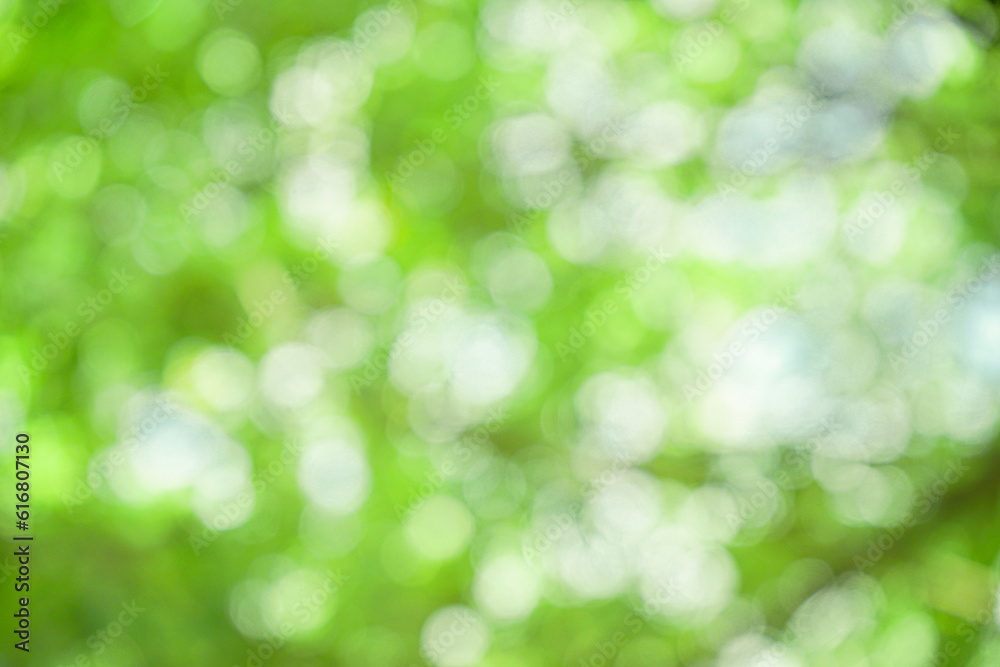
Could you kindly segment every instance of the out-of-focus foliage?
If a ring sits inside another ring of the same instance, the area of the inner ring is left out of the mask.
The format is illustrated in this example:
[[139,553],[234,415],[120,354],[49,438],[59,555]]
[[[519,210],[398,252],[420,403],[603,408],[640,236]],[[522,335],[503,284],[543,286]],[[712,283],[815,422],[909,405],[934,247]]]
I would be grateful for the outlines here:
[[[1000,648],[993,608],[997,593],[1000,366],[1000,312],[997,16],[991,4],[822,0],[459,0],[267,3],[257,0],[95,0],[79,2],[0,0],[0,411],[5,469],[13,471],[14,433],[30,432],[33,449],[33,665],[637,666],[662,665],[995,665]],[[13,608],[12,557],[0,557],[4,609]]]

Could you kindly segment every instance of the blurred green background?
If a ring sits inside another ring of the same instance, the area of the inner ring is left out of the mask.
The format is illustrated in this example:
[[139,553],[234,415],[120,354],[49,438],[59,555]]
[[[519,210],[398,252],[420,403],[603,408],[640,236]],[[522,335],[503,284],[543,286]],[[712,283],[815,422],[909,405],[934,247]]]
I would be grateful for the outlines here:
[[[32,654],[3,647],[0,664],[75,665],[613,666],[996,665],[1000,652],[997,622],[1000,331],[997,11],[988,3],[743,0],[460,0],[266,3],[255,0],[103,0],[0,3],[0,416],[12,515],[15,433],[31,434]],[[16,610],[11,515],[0,560],[3,610]]]

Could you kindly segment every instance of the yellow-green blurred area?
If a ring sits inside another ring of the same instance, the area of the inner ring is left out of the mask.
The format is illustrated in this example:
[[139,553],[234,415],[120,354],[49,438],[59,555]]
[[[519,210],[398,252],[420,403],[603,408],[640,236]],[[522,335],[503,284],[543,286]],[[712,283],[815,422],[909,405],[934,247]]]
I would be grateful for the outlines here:
[[[0,665],[460,667],[884,666],[997,665],[998,634],[1000,332],[998,20],[993,4],[824,0],[414,0],[268,3],[257,0],[0,1],[0,458],[4,508],[0,568],[5,640]],[[17,432],[31,435],[31,655],[14,650],[14,446]]]

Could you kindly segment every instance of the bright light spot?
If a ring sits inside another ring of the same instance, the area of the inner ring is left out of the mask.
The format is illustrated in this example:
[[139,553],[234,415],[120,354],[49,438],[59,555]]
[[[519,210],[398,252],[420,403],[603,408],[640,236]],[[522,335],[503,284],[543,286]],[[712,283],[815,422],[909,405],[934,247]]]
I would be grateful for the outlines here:
[[541,588],[537,574],[528,566],[520,556],[512,555],[504,555],[481,562],[477,565],[472,589],[478,607],[495,620],[509,622],[519,621],[528,616],[535,608],[540,598]]
[[491,643],[491,636],[488,628],[480,616],[466,606],[455,605],[437,610],[425,621],[421,633],[421,645],[423,656],[430,662],[440,667],[471,667],[478,664],[485,656]]
[[938,89],[961,52],[962,44],[969,38],[951,17],[932,17],[923,13],[907,19],[890,37],[885,58],[885,66],[899,90],[907,94],[922,98],[930,95]]
[[[354,33],[351,42],[354,48],[352,52],[370,60],[377,64],[385,64],[393,62],[404,56],[409,50],[413,41],[414,25],[409,16],[386,5],[377,5],[360,14],[354,22]],[[402,7],[400,2],[396,7]]]
[[659,451],[667,423],[667,417],[664,406],[653,385],[646,381],[632,379],[608,372],[591,377],[580,389],[574,402],[581,422],[581,436],[584,446],[597,448],[606,458],[623,460],[630,463],[648,461]]
[[676,206],[662,191],[653,178],[625,173],[607,172],[601,175],[582,200],[565,202],[557,206],[547,220],[547,230],[549,238],[560,255],[575,263],[595,262],[616,250],[632,253],[649,253],[653,248],[665,251],[672,245],[672,223]]
[[242,455],[221,463],[206,471],[197,481],[192,501],[193,509],[205,525],[219,531],[230,530],[242,525],[252,516],[256,503],[256,492],[251,481],[251,463],[249,455],[243,451]]
[[229,348],[211,348],[199,354],[191,368],[192,380],[199,397],[217,411],[231,411],[243,407],[249,399],[252,391],[254,370],[252,363],[241,353]]
[[[565,4],[561,7],[554,2],[535,0],[495,0],[485,5],[480,17],[489,36],[504,45],[529,52],[540,53],[559,52],[569,47],[578,25],[573,19],[574,12],[572,4],[567,12]],[[484,47],[487,53],[497,51],[497,57],[510,56],[486,40]]]
[[448,359],[456,393],[469,403],[483,405],[495,402],[511,394],[525,372],[531,360],[531,354],[522,342],[513,337],[499,322],[469,321],[466,327],[456,333],[457,343]]
[[374,340],[372,328],[367,319],[348,308],[332,308],[320,312],[310,318],[305,327],[305,339],[317,348],[322,350],[331,369],[340,370],[350,368],[364,361],[372,351]]
[[555,171],[567,163],[570,156],[570,140],[562,124],[550,117],[539,113],[535,113],[508,119],[502,122],[494,132],[493,141],[500,164],[506,174],[537,174]]
[[[837,198],[832,184],[827,178],[819,176],[793,176],[781,182],[779,193],[773,198],[762,201],[750,199],[738,192],[727,197],[712,196],[698,204],[685,223],[692,236],[693,248],[703,257],[714,262],[741,261],[752,266],[769,266],[800,263],[815,257],[828,246],[836,227]],[[803,210],[810,210],[808,223],[804,225],[802,215]]]
[[97,132],[99,136],[109,136],[119,129],[124,119],[121,109],[131,110],[128,104],[133,103],[133,96],[129,86],[119,79],[107,76],[100,76],[88,84],[80,96],[77,108],[77,118],[83,130]]
[[301,343],[284,343],[271,348],[260,361],[260,376],[259,381],[261,394],[272,404],[287,408],[299,408],[306,405],[318,396],[324,384],[324,375],[327,361],[323,352],[314,346]]
[[247,92],[256,84],[261,72],[261,57],[254,43],[235,30],[223,28],[208,35],[200,44],[197,59],[197,68],[204,81],[215,92],[225,95],[237,96]]
[[438,418],[447,421],[454,420],[455,427],[471,423],[488,406],[509,396],[523,379],[534,356],[537,340],[527,321],[503,313],[473,314],[453,305],[465,286],[450,287],[446,284],[439,296],[417,300],[412,304],[407,319],[408,327],[400,335],[389,359],[390,378],[394,385],[408,395],[430,391],[440,409]]
[[805,663],[795,650],[788,646],[774,641],[764,636],[755,634],[748,634],[737,637],[724,646],[720,652],[716,667],[745,667],[749,665],[767,665],[771,667],[804,667]]
[[605,599],[614,597],[623,593],[631,576],[628,563],[628,556],[621,543],[599,535],[584,534],[576,525],[565,531],[558,531],[555,540],[547,540],[549,532],[542,535],[547,541],[542,541],[541,546],[546,547],[541,553],[546,570],[555,578],[562,581],[576,596],[585,599]]
[[656,168],[668,167],[683,162],[691,157],[698,148],[703,138],[703,129],[693,109],[678,102],[659,102],[642,109],[625,121],[623,135],[619,142],[634,158],[638,164]]
[[405,533],[410,542],[426,557],[433,560],[446,560],[456,557],[467,545],[472,535],[475,525],[471,514],[462,503],[448,496],[438,495],[427,499],[414,509],[405,527]]
[[201,226],[201,235],[210,245],[221,248],[231,245],[246,233],[250,227],[251,219],[251,211],[244,195],[240,190],[226,185],[222,185],[218,196],[211,199],[204,208],[191,216],[191,221]]
[[373,74],[370,63],[354,55],[352,44],[341,40],[325,39],[309,46],[300,53],[298,64],[287,69],[277,76],[273,88],[271,103],[272,112],[283,122],[298,125],[319,126],[351,115],[359,109],[369,97],[373,81]]
[[337,585],[329,573],[325,575],[317,571],[309,569],[296,569],[284,575],[262,592],[260,600],[262,617],[271,632],[286,634],[285,628],[292,627],[294,632],[302,632],[320,627],[332,614],[337,600],[336,591]]
[[[893,499],[893,489],[886,476],[878,470],[868,466],[847,464],[840,466],[840,493],[834,497],[834,504],[838,513],[848,522],[863,522],[878,525],[890,509]],[[817,462],[814,466],[817,479],[822,484],[824,475],[819,470],[821,464]]]
[[588,503],[588,515],[592,518],[595,528],[608,538],[630,547],[636,546],[643,541],[660,520],[663,499],[658,480],[647,473],[633,470],[627,470],[616,476],[608,485],[600,484],[597,492]]
[[[699,411],[701,427],[709,437],[726,447],[772,447],[776,438],[801,436],[809,425],[819,423],[829,409],[827,394],[818,365],[818,350],[810,332],[796,317],[785,315],[769,320],[768,315],[778,311],[772,306],[746,317],[733,327],[733,335],[726,339],[727,345],[713,355],[707,367],[700,372],[711,381]],[[738,352],[727,341],[736,341],[742,345]],[[727,414],[727,420],[717,419],[718,414]]]
[[175,407],[167,414],[162,404],[150,402],[128,416],[124,424],[131,424],[131,429],[122,428],[122,441],[118,446],[127,452],[136,480],[146,492],[156,493],[178,489],[192,485],[208,469],[232,457],[246,454],[241,447],[227,438],[214,426],[199,416]]
[[229,616],[235,628],[244,636],[254,638],[262,638],[270,631],[263,617],[261,601],[267,590],[268,586],[267,582],[261,579],[249,579],[235,586],[230,595]]
[[825,588],[816,593],[804,602],[795,612],[789,622],[789,626],[797,628],[796,639],[805,649],[827,653],[834,650],[854,633],[864,631],[873,625],[875,609],[867,591],[856,585],[839,585]]
[[283,201],[289,215],[293,217],[292,223],[319,236],[326,232],[336,230],[346,223],[349,214],[352,210],[357,188],[357,175],[352,167],[339,159],[322,155],[314,155],[306,158],[289,168],[283,175]]
[[954,295],[954,299],[959,299],[965,310],[960,315],[957,336],[961,344],[960,355],[967,366],[976,373],[993,381],[1000,380],[1000,281],[993,280],[985,283],[977,280],[971,281]]
[[584,134],[589,135],[607,130],[610,135],[614,130],[611,123],[615,108],[615,83],[603,62],[593,53],[583,51],[559,56],[552,61],[547,74],[546,98],[551,108],[566,118]]
[[838,459],[882,463],[893,461],[904,454],[911,438],[911,417],[909,404],[892,390],[875,391],[863,400],[846,401],[836,416],[837,428],[822,442],[819,452],[825,456]]
[[[972,444],[985,443],[993,437],[998,417],[994,399],[994,393],[987,382],[975,377],[961,377],[945,382],[942,395],[935,407],[943,411],[942,430],[954,439]],[[914,417],[920,416],[920,411],[914,409]]]
[[693,489],[686,497],[680,509],[678,517],[689,531],[703,539],[725,543],[738,533],[738,525],[730,519],[739,515],[740,509],[731,491],[721,487],[707,485]]
[[668,525],[652,533],[638,556],[639,592],[648,608],[656,613],[688,622],[711,619],[731,602],[736,591],[738,582],[738,572],[731,555],[723,548],[699,543],[686,531]]
[[860,31],[845,22],[840,24],[819,30],[807,35],[800,45],[797,58],[801,67],[821,82],[832,92],[842,93],[863,87],[867,78],[871,78],[873,73],[872,62],[877,60],[881,54],[882,46],[876,36],[870,33]]
[[487,269],[487,286],[493,299],[500,305],[527,311],[537,310],[547,302],[553,287],[553,282],[547,266],[543,259],[529,250],[522,248],[511,248],[495,255]]
[[360,446],[340,439],[327,439],[308,445],[303,452],[298,466],[297,477],[300,487],[309,500],[328,512],[339,515],[353,512],[360,508],[369,495],[371,488],[371,475],[368,462]]
[[811,147],[813,154],[833,162],[849,161],[856,162],[869,157],[879,148],[883,140],[883,132],[882,121],[878,111],[867,105],[853,102],[831,102],[817,112],[811,125]]
[[653,8],[663,16],[681,21],[688,21],[706,16],[713,11],[718,4],[720,0],[652,0]]

